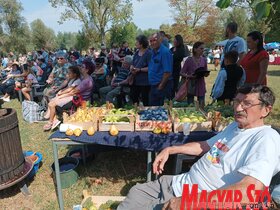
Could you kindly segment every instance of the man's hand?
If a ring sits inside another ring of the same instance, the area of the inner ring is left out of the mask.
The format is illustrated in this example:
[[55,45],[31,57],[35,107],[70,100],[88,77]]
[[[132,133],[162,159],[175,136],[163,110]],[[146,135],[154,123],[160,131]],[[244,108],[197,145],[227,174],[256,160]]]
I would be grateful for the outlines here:
[[181,197],[176,197],[169,200],[169,201],[165,203],[162,209],[163,210],[178,210],[180,209],[181,201]]
[[167,160],[168,160],[169,154],[169,150],[170,149],[166,148],[160,152],[156,157],[154,162],[153,163],[153,173],[157,174],[158,175],[162,173],[164,169],[164,166]]

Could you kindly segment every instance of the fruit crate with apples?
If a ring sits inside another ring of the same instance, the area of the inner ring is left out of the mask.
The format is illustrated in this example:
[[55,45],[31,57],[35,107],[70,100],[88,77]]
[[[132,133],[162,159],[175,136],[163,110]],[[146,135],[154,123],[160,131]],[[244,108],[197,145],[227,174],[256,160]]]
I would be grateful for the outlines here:
[[106,108],[100,107],[93,107],[89,108],[78,108],[76,112],[69,116],[67,113],[63,113],[63,124],[67,125],[71,127],[71,125],[77,126],[83,128],[81,129],[86,130],[91,127],[93,127],[97,132],[98,126],[98,116],[107,112]]
[[135,115],[135,110],[133,109],[125,110],[127,109],[110,109],[106,114],[102,115],[99,116],[98,124],[99,128],[99,131],[109,131],[112,125],[115,125],[118,131],[134,131]]
[[169,109],[165,107],[162,107],[153,106],[149,107],[140,107],[136,115],[135,128],[136,131],[152,131],[156,128],[160,128],[162,131],[162,129],[167,131],[165,132],[168,133],[172,131],[172,120],[169,113]]
[[173,127],[174,133],[183,132],[183,127],[184,123],[190,123],[190,131],[211,131],[212,129],[212,120],[208,118],[206,114],[201,110],[194,107],[191,107],[187,108],[172,108],[170,112],[171,112],[172,119],[173,123]]

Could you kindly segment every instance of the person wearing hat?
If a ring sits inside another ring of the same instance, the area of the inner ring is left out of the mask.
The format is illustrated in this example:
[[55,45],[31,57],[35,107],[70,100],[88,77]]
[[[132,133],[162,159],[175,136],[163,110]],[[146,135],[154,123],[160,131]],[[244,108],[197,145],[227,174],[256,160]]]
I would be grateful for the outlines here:
[[71,65],[80,65],[81,64],[80,59],[79,61],[80,56],[79,52],[75,51],[71,53],[70,56],[70,61],[69,61]]
[[70,65],[67,60],[67,54],[62,51],[59,51],[56,55],[57,63],[54,67],[47,80],[46,81],[47,85],[48,83],[48,87],[44,89],[44,96],[47,101],[48,101],[53,98],[54,98],[57,92],[67,86],[68,82],[68,80],[66,76],[68,72],[68,68]]
[[1,94],[5,95],[1,97],[2,100],[6,102],[8,102],[10,101],[10,97],[13,93],[14,91],[15,83],[16,79],[14,78],[19,78],[18,76],[22,75],[21,74],[20,67],[19,69],[19,64],[16,62],[15,61],[12,65],[12,69],[10,73],[8,74],[6,79],[4,80],[0,86],[0,94]]
[[123,85],[127,85],[128,83],[128,78],[127,80],[130,71],[130,67],[132,63],[133,57],[129,55],[128,55],[124,57],[124,59],[121,68],[119,68],[118,73],[112,80],[110,85],[99,89],[99,93],[101,98],[101,102],[104,103],[107,101],[114,103],[114,98],[120,94],[121,92],[121,86]]

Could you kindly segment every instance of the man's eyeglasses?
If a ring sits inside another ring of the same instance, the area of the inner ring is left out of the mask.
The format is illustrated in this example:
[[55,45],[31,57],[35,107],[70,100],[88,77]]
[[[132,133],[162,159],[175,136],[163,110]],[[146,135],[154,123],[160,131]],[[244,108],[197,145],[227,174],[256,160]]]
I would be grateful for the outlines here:
[[251,102],[247,101],[241,101],[237,99],[233,99],[233,104],[235,107],[239,105],[241,105],[242,109],[248,109],[254,106],[261,105],[264,103],[260,102],[262,103],[252,104]]
[[65,58],[61,57],[58,57],[57,60],[63,60]]

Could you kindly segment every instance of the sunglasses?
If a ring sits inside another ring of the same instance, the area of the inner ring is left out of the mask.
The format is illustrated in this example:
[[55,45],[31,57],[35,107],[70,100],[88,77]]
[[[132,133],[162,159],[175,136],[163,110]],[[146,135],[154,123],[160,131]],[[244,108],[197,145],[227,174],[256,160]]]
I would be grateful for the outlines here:
[[58,60],[63,60],[64,58],[63,57],[59,57],[59,58],[56,59]]

